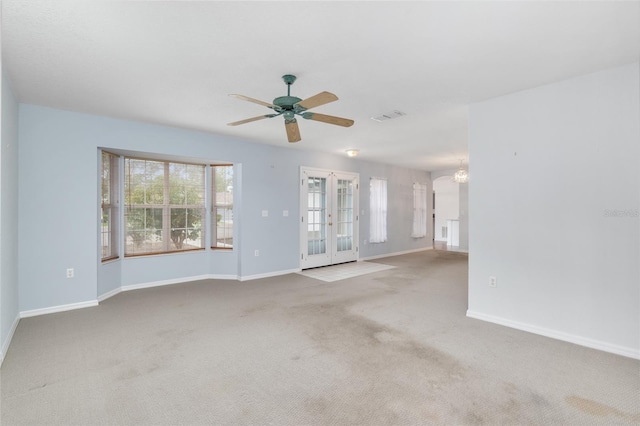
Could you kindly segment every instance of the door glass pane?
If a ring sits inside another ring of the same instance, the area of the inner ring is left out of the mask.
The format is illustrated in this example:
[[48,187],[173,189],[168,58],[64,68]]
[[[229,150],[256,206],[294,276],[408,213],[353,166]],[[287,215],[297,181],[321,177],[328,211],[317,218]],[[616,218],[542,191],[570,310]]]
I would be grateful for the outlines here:
[[326,190],[327,185],[326,178],[312,177],[308,177],[308,208],[307,221],[308,234],[307,238],[308,242],[308,255],[322,254],[326,253],[326,219],[327,215],[326,206],[327,197]]
[[345,251],[352,250],[353,242],[353,181],[351,180],[338,179],[337,184],[337,251]]

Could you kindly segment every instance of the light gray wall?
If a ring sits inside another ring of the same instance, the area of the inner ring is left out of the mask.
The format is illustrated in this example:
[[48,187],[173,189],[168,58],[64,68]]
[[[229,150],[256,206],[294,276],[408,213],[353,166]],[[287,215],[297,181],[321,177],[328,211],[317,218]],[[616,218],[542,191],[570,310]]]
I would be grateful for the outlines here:
[[[360,174],[360,231],[359,235],[360,245],[360,258],[375,257],[391,253],[395,253],[432,247],[433,229],[428,218],[427,223],[427,236],[423,238],[411,238],[413,222],[413,182],[427,184],[427,218],[431,217],[433,212],[431,199],[433,190],[430,173],[374,163],[360,162],[355,161],[352,170]],[[369,223],[370,193],[369,182],[371,177],[382,178],[387,178],[387,190],[388,194],[387,241],[383,243],[365,244],[365,240],[369,240],[370,221]]]
[[[470,223],[469,315],[640,358],[639,204],[640,194],[640,71],[637,63],[579,77],[475,104],[470,107],[470,209]],[[608,217],[606,212],[616,210],[627,212],[624,216]],[[497,288],[489,288],[489,276],[497,276]]]
[[469,246],[469,189],[471,184],[470,182],[465,184],[459,184],[459,247],[463,250],[468,250]]
[[0,363],[6,353],[12,328],[18,319],[19,311],[19,303],[18,246],[18,105],[15,99],[9,81],[2,73],[0,164],[0,323]]
[[[207,275],[253,277],[299,269],[299,168],[305,166],[361,173],[360,208],[369,210],[368,178],[372,176],[389,178],[389,240],[386,244],[363,245],[362,241],[368,238],[368,213],[360,223],[360,257],[365,257],[431,247],[431,238],[411,239],[412,211],[412,187],[414,180],[431,185],[429,173],[362,161],[341,156],[245,142],[240,140],[205,133],[20,104],[20,241],[20,311],[39,309],[89,301],[119,287]],[[98,163],[96,158],[99,147],[114,150],[133,151],[209,161],[227,161],[237,164],[235,216],[239,225],[234,252],[210,251],[123,259],[103,265],[98,261]],[[75,267],[76,278],[65,278],[65,268]],[[269,217],[262,217],[261,210],[269,210]],[[260,257],[254,257],[254,250],[260,250]],[[283,218],[283,209],[292,213]]]

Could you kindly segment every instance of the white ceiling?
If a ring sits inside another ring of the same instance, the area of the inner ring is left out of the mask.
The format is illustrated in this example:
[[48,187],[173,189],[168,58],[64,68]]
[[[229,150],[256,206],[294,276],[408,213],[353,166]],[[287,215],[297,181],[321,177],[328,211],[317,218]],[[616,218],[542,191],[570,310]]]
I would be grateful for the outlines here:
[[[357,147],[363,159],[429,170],[456,168],[460,159],[467,159],[467,111],[471,103],[606,68],[638,61],[640,54],[640,2],[299,2],[207,2],[2,0],[2,62],[19,102],[194,129],[261,143],[338,153]],[[293,145],[287,142],[282,116],[230,128],[226,123],[271,112],[268,108],[226,96],[234,92],[269,102],[287,92],[280,76],[291,73],[299,76],[290,93],[303,99],[326,89],[341,99],[312,111],[355,119],[355,125],[349,128],[298,119],[303,141]],[[369,118],[398,108],[408,115],[381,124]]]

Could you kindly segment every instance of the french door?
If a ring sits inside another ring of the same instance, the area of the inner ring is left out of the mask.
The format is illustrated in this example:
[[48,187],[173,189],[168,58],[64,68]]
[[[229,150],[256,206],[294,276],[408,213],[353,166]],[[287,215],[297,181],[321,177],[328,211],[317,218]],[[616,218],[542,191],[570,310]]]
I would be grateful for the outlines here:
[[303,269],[358,260],[358,205],[359,177],[358,173],[340,172],[302,167],[300,196],[301,204],[301,268]]

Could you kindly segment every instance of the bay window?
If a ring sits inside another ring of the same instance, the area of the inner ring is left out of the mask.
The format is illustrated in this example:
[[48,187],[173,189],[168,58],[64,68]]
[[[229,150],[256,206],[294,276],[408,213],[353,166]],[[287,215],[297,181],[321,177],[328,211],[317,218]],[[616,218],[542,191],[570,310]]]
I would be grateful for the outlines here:
[[132,158],[124,159],[125,175],[124,189],[125,203],[124,221],[126,231],[125,240],[125,256],[134,256],[204,249],[205,197],[205,165]]

